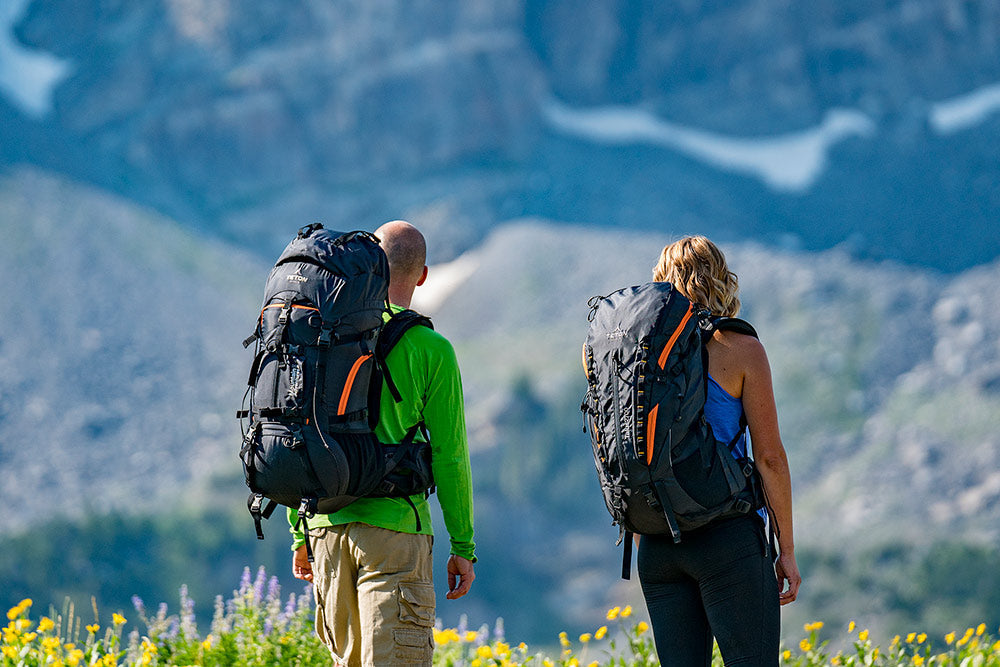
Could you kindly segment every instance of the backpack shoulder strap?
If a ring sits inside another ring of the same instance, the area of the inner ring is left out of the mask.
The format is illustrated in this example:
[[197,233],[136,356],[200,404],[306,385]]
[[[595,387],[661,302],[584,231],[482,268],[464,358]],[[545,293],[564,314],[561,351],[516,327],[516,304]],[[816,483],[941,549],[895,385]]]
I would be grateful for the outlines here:
[[411,328],[418,325],[433,329],[433,325],[429,317],[410,309],[405,309],[397,313],[394,313],[383,326],[378,338],[376,350],[384,359],[398,343],[406,332]]
[[394,313],[381,329],[376,343],[375,356],[381,368],[387,386],[395,401],[398,402],[402,400],[400,393],[392,379],[385,361],[392,349],[396,346],[407,331],[415,326],[424,326],[433,330],[433,325],[430,318],[410,309],[405,309],[397,313]]
[[714,329],[725,331],[732,331],[754,337],[759,339],[759,336],[753,326],[746,321],[738,318],[728,317],[720,317],[713,320]]

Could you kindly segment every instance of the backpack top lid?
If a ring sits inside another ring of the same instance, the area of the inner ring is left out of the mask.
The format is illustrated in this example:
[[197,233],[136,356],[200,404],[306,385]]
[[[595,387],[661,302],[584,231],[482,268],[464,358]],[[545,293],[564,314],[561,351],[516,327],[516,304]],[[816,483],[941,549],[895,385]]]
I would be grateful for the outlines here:
[[352,275],[370,271],[372,266],[371,252],[376,252],[384,257],[377,263],[379,267],[378,274],[388,277],[388,264],[381,249],[378,239],[373,234],[363,231],[342,232],[325,229],[321,223],[313,223],[300,229],[296,237],[289,243],[276,261],[275,266],[291,262],[306,262],[318,265],[338,275]]

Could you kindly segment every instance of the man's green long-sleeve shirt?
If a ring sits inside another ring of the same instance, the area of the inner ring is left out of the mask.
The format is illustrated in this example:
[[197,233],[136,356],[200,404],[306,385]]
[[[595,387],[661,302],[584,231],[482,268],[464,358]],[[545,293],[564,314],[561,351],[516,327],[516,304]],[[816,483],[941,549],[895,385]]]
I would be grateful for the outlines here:
[[[400,442],[411,427],[422,419],[430,434],[434,483],[451,544],[451,553],[474,561],[472,486],[461,379],[455,351],[449,341],[434,330],[416,325],[407,331],[387,356],[386,364],[403,400],[397,403],[384,384],[381,396],[380,417],[375,433],[382,442]],[[414,510],[405,498],[362,498],[336,513],[309,518],[309,527],[329,526],[359,522],[399,532],[433,534],[428,502],[422,493],[410,497],[420,517],[421,530],[417,531]],[[293,550],[304,544],[304,534],[294,529],[298,516],[296,509],[289,509],[288,515],[293,537]],[[394,313],[403,309],[392,305]]]

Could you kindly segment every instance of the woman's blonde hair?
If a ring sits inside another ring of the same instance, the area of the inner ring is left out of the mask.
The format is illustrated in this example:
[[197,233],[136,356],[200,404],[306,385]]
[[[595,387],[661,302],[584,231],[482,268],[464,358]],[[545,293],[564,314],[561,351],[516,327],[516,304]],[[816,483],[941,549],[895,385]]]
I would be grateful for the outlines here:
[[671,282],[684,296],[699,305],[706,308],[714,315],[733,317],[739,312],[740,307],[738,278],[736,274],[729,270],[724,254],[717,246],[704,236],[690,236],[668,245],[664,248],[653,271],[653,280]]

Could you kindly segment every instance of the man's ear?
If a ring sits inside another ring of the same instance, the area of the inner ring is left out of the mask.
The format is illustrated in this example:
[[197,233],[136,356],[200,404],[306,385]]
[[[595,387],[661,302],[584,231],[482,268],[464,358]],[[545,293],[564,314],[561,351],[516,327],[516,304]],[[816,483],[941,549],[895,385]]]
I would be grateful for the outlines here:
[[425,265],[423,268],[421,276],[415,285],[421,286],[426,280],[428,273],[428,267]]

